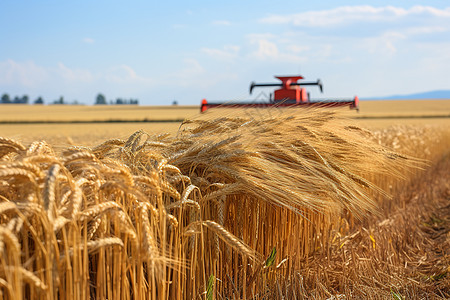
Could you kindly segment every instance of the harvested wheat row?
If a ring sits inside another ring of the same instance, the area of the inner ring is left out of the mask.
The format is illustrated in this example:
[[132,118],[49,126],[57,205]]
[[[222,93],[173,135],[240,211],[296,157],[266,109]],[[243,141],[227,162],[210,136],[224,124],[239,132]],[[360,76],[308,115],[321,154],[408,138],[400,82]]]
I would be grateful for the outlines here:
[[367,137],[368,133],[329,111],[307,110],[284,112],[274,110],[255,118],[244,116],[204,118],[185,122],[176,136],[151,136],[139,130],[125,141],[116,139],[106,141],[95,147],[70,147],[57,154],[46,142],[36,142],[27,147],[8,139],[0,139],[0,231],[1,235],[0,294],[5,299],[28,298],[95,299],[191,299],[206,295],[209,278],[216,278],[214,294],[231,298],[265,298],[268,283],[276,279],[273,274],[266,275],[269,265],[263,261],[275,249],[283,261],[276,269],[278,274],[287,278],[302,267],[308,258],[326,253],[332,243],[332,232],[339,230],[342,218],[362,217],[367,212],[377,212],[377,202],[374,196],[384,192],[369,179],[398,177],[419,161],[403,155],[396,154]]

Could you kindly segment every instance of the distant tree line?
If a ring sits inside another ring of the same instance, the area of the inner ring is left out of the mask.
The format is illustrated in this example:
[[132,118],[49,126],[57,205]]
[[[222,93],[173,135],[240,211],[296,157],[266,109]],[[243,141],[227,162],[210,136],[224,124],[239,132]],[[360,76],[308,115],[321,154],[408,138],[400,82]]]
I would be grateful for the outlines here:
[[[114,100],[107,101],[103,94],[99,93],[95,100],[95,105],[108,105],[106,104],[115,105],[139,105],[139,100],[135,99],[128,99],[118,98]],[[23,97],[16,96],[12,99],[9,94],[5,93],[1,97],[0,104],[30,104],[30,100],[27,94],[22,96]],[[48,104],[55,104],[62,105],[67,104],[76,105],[81,104],[76,100],[70,103],[65,101],[63,96],[60,96],[59,99],[53,101]],[[38,98],[33,101],[33,104],[44,104],[43,98],[39,96]]]
[[15,96],[13,99],[8,96],[10,95],[5,93],[5,94],[2,95],[0,103],[5,104],[28,104],[29,102],[29,97],[26,95],[21,96],[23,97]]
[[103,94],[99,93],[96,98],[95,105],[108,105],[106,104],[115,105],[139,105],[139,100],[135,99],[129,99],[117,98],[115,101],[111,100],[108,102]]
[[[1,96],[0,100],[0,104],[30,104],[30,100],[27,94],[21,97],[17,96],[13,98],[10,97],[9,94],[5,93]],[[65,102],[63,97],[62,95],[59,99],[55,100],[49,104],[70,104]],[[40,96],[34,100],[32,104],[40,105],[44,104],[44,99]],[[71,104],[77,104],[79,103],[75,100],[74,102],[70,103]]]

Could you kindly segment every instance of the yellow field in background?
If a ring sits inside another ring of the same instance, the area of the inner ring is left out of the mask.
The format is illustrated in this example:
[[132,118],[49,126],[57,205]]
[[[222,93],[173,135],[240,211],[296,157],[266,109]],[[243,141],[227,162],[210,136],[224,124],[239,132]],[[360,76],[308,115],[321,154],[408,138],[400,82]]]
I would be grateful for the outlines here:
[[20,141],[25,144],[29,144],[34,141],[44,140],[55,146],[66,146],[71,143],[78,145],[93,146],[105,140],[114,138],[127,139],[133,133],[139,130],[143,130],[151,135],[154,135],[166,133],[175,134],[180,126],[180,122],[170,122],[168,123],[98,123],[76,124],[0,124],[0,136],[12,138]]
[[351,118],[356,118],[356,122],[361,126],[371,129],[376,128],[383,128],[394,125],[437,125],[450,127],[450,100],[433,100],[388,100],[360,101],[360,112],[356,113],[352,111],[344,113]]
[[[199,116],[199,106],[88,106],[54,105],[47,106],[31,105],[0,105],[0,136],[14,138],[26,143],[37,140],[45,140],[55,145],[64,145],[70,142],[77,144],[92,145],[110,138],[126,138],[134,132],[141,129],[151,134],[157,134],[166,133],[175,134],[179,127],[180,121],[189,118],[195,118]],[[450,100],[411,100],[389,101],[360,101],[360,112],[346,108],[339,109],[346,117],[353,118],[361,126],[369,128],[383,128],[391,125],[410,124],[435,124],[450,127]],[[173,122],[141,122],[129,123],[125,122],[113,123],[86,123],[91,121],[98,122],[115,121],[113,120],[126,121],[175,121]],[[258,111],[254,109],[238,110],[241,113],[253,115],[258,119]],[[59,122],[84,122],[82,123],[57,123],[43,124],[37,123],[23,124],[7,122]],[[225,114],[229,116],[230,112],[216,110],[215,115]]]
[[411,116],[415,117],[422,116],[450,116],[450,100],[433,100],[387,100],[365,101],[360,101],[360,110],[359,115],[362,117],[380,117],[403,116]]
[[[199,112],[199,106],[129,106],[125,105],[113,106],[51,105],[47,106],[33,105],[0,105],[0,136],[13,138],[26,143],[38,140],[45,140],[53,145],[64,146],[71,142],[78,145],[92,145],[111,138],[127,138],[134,132],[141,129],[151,134],[176,133],[182,120],[196,116]],[[129,123],[125,122],[113,123],[86,123],[90,121],[96,122],[119,121],[145,121],[165,121],[172,120],[176,122],[141,122]],[[84,122],[82,123],[33,123],[31,122]],[[23,123],[8,123],[9,122],[25,122]]]
[[119,120],[123,121],[130,120],[182,120],[193,115],[198,114],[200,110],[199,106],[146,106],[124,105],[116,105],[112,106],[106,105],[91,106],[77,105],[51,105],[47,106],[37,105],[0,105],[1,112],[0,115],[0,121],[4,122],[7,121],[102,121]]
[[[119,120],[123,121],[130,120],[180,120],[192,117],[199,114],[199,106],[141,106],[121,105],[113,106],[55,105],[44,106],[38,105],[0,105],[0,122],[11,121],[102,121]],[[424,116],[450,116],[450,100],[389,100],[379,101],[360,101],[360,112],[343,108],[342,111],[348,111],[348,116],[367,117],[378,117],[411,116],[415,117]]]

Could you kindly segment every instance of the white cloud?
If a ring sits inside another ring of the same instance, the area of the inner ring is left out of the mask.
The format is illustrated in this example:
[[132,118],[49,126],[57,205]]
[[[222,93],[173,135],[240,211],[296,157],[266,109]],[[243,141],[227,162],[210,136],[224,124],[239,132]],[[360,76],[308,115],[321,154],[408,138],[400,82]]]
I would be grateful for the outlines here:
[[383,22],[392,21],[411,16],[415,16],[435,18],[435,17],[444,18],[450,18],[450,7],[443,9],[425,6],[414,6],[408,9],[391,6],[375,7],[367,5],[361,6],[343,6],[328,10],[316,11],[310,11],[296,14],[280,15],[274,15],[261,19],[260,22],[270,24],[291,24],[295,26],[308,27],[325,27],[341,25],[359,22]]
[[397,53],[397,48],[395,45],[396,42],[400,40],[405,39],[405,36],[399,33],[393,32],[388,32],[380,36],[369,38],[364,39],[362,44],[364,48],[368,49],[368,52],[372,54],[378,54],[383,55],[392,56]]
[[58,67],[56,70],[56,74],[66,81],[67,82],[92,82],[94,78],[92,74],[89,70],[79,69],[72,69],[64,65],[64,64],[60,62],[58,63]]
[[26,87],[35,87],[37,86],[49,78],[49,72],[43,67],[36,65],[33,61],[17,62],[11,59],[5,60],[7,61],[0,62],[0,85],[15,85],[17,84]]
[[343,6],[326,10],[301,12],[297,14],[273,15],[259,21],[266,24],[285,24],[290,26],[273,27],[269,33],[249,35],[250,44],[255,48],[252,52],[253,56],[259,59],[270,60],[278,62],[287,62],[291,60],[293,63],[322,62],[345,64],[352,62],[376,59],[389,59],[416,52],[415,48],[424,43],[438,44],[450,38],[450,7],[441,9],[428,6],[415,6],[408,8],[389,6],[378,7],[367,5],[358,6]]
[[289,51],[296,54],[303,53],[310,50],[311,48],[310,46],[306,46],[302,45],[292,44],[293,45],[289,45],[285,48]]
[[285,38],[281,38],[281,39],[270,34],[252,34],[247,37],[252,48],[253,49],[248,56],[249,59],[254,59],[266,61],[279,62],[285,62],[298,63],[303,62],[308,59],[303,55],[299,55],[301,51],[306,50],[306,46],[304,49],[302,46],[297,46],[293,40],[286,40]]
[[104,77],[107,81],[120,84],[128,84],[132,83],[135,84],[139,84],[143,83],[145,84],[149,84],[153,83],[153,79],[141,76],[139,76],[133,68],[127,65],[123,64],[122,65],[114,66],[110,68],[105,72]]
[[83,99],[83,94],[94,89],[121,93],[125,92],[130,95],[139,90],[147,90],[155,84],[155,79],[141,76],[132,68],[126,64],[111,67],[105,70],[94,71],[80,68],[71,68],[60,61],[56,66],[46,67],[38,65],[32,61],[28,61],[22,62],[9,59],[5,61],[0,62],[0,89],[7,91],[15,90],[20,91],[28,91],[39,95],[55,97],[55,95],[62,94],[71,98]]
[[274,59],[279,56],[279,52],[277,44],[271,41],[276,37],[271,34],[252,34],[247,36],[248,40],[249,40],[250,44],[256,46],[256,50],[252,51],[251,57],[261,59]]
[[427,14],[436,17],[443,17],[450,18],[450,7],[448,7],[444,9],[440,9],[432,7],[426,6],[413,6],[409,11],[410,14]]
[[412,35],[424,35],[436,33],[440,33],[449,32],[450,30],[450,28],[446,28],[442,26],[422,26],[418,27],[411,27],[406,29],[404,33],[409,36]]
[[254,43],[258,44],[257,45],[257,49],[255,53],[254,51],[254,56],[260,59],[275,58],[277,58],[280,54],[278,48],[276,44],[266,39],[260,39],[256,41]]

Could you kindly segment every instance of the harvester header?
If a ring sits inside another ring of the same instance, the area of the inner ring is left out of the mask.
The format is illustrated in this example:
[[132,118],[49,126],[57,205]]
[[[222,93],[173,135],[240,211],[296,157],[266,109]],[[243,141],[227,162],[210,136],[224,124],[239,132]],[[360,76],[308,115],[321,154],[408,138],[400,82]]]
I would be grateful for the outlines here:
[[204,99],[202,101],[201,108],[201,112],[203,112],[210,108],[229,107],[235,108],[250,107],[257,107],[261,108],[268,107],[280,107],[305,106],[333,107],[344,106],[348,106],[352,109],[359,111],[359,100],[357,96],[352,99],[310,99],[309,94],[303,86],[315,85],[319,87],[320,91],[323,92],[323,86],[321,80],[310,82],[301,81],[305,77],[298,75],[294,76],[274,76],[282,82],[274,83],[257,83],[251,82],[249,91],[251,95],[255,87],[278,87],[270,97],[268,102],[242,102],[238,103],[226,102],[217,102],[211,103]]

